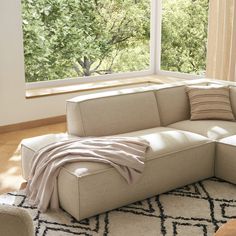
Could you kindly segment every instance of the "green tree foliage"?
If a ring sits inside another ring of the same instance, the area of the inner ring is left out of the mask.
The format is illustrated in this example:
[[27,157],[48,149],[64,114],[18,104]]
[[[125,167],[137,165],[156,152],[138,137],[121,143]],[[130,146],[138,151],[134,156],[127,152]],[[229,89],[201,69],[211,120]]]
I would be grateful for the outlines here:
[[70,77],[87,76],[99,74],[107,74],[115,72],[140,70],[147,69],[149,65],[149,53],[150,23],[150,0],[22,0],[23,23],[26,78],[27,82],[61,79]]
[[209,0],[163,0],[162,36],[161,69],[165,70],[199,74],[204,74],[206,67],[206,49],[208,21],[208,12]]
[[[22,0],[23,29],[24,39],[26,81],[31,82],[49,80],[53,80],[76,77],[142,70],[148,69],[150,61],[149,43],[150,39],[150,16],[151,8],[150,0]],[[189,73],[204,74],[206,65],[206,50],[208,15],[208,0],[162,0],[163,7],[162,16],[162,32],[161,69]]]

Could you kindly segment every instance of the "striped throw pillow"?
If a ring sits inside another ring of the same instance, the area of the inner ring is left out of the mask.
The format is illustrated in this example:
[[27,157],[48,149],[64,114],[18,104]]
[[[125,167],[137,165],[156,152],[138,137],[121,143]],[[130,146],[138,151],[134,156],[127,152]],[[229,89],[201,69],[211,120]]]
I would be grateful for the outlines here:
[[229,87],[225,87],[199,86],[189,86],[188,88],[187,86],[187,91],[190,103],[191,113],[191,120],[204,120],[208,119],[225,120],[231,120],[229,121],[235,120],[232,110],[231,105],[229,91]]

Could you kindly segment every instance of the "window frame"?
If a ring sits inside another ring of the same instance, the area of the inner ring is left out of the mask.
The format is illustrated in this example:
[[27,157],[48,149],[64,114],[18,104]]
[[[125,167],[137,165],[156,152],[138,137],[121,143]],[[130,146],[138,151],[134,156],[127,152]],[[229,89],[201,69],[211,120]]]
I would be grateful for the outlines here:
[[63,86],[77,84],[82,84],[87,83],[104,81],[113,80],[119,79],[120,80],[128,78],[153,75],[167,76],[185,79],[198,79],[205,78],[206,76],[177,72],[161,70],[161,54],[162,22],[162,0],[150,0],[151,11],[150,24],[150,44],[149,42],[150,48],[150,65],[148,70],[137,71],[131,72],[122,72],[106,75],[100,75],[84,77],[68,78],[56,80],[46,81],[30,82],[25,82],[26,89],[33,89],[49,87]]
[[[148,69],[146,70],[137,71],[129,72],[120,72],[112,74],[103,75],[99,75],[83,77],[68,78],[55,80],[45,81],[29,82],[25,82],[25,85],[26,89],[33,89],[49,87],[58,86],[63,86],[77,84],[82,84],[86,83],[113,80],[119,79],[120,80],[128,78],[143,76],[147,76],[155,74],[155,67],[156,61],[155,54],[156,56],[155,47],[156,36],[155,31],[156,24],[154,20],[155,18],[156,20],[156,0],[150,0],[150,9],[151,13],[150,18],[150,40],[149,44],[150,52],[150,56],[149,61],[150,65]],[[22,34],[23,36],[23,31]],[[24,71],[25,73],[25,68]]]

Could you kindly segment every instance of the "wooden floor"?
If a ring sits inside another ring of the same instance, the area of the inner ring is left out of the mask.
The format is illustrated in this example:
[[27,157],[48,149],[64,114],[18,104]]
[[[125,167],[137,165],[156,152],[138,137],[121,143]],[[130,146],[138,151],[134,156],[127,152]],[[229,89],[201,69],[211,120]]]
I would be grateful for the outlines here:
[[21,167],[20,144],[23,139],[32,137],[45,134],[65,132],[66,128],[66,123],[58,123],[60,124],[51,125],[35,128],[12,132],[0,134],[0,194],[7,192],[12,191],[18,190],[23,182],[25,182],[21,175]]

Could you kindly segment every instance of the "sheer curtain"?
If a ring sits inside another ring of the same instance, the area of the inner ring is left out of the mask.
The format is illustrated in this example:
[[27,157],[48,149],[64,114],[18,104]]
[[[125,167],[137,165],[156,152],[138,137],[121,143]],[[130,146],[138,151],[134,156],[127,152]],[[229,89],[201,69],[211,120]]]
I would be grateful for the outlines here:
[[206,76],[217,79],[232,81],[236,81],[236,0],[210,0],[209,15],[209,21],[208,42],[207,63]]

